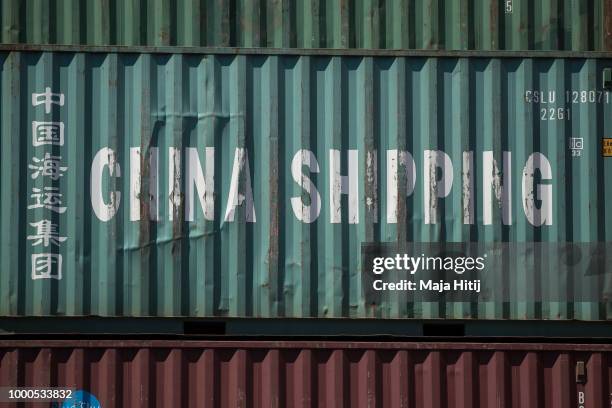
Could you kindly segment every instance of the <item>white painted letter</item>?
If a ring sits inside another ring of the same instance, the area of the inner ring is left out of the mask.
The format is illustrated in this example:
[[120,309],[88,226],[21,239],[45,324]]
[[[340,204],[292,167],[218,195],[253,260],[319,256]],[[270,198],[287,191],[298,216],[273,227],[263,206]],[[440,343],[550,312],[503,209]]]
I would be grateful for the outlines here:
[[416,182],[416,167],[412,154],[406,151],[399,151],[395,149],[387,151],[387,223],[397,223],[398,201],[398,183],[399,175],[398,166],[401,165],[405,168],[406,182],[406,196],[413,194]]
[[[450,192],[453,181],[453,167],[451,159],[444,151],[424,150],[424,218],[425,224],[437,224],[437,198],[445,198]],[[437,168],[442,169],[442,176],[440,181],[437,180]]]
[[[522,188],[522,201],[525,214],[529,222],[534,226],[549,225],[553,225],[552,189],[552,185],[548,184],[538,184],[537,189],[537,197],[534,197],[533,187],[536,168],[540,171],[543,180],[552,180],[552,171],[550,163],[544,154],[536,152],[529,156],[523,171]],[[536,199],[542,202],[539,209],[536,205]]]
[[157,221],[160,219],[159,212],[159,176],[158,172],[159,150],[157,147],[150,147],[149,164],[149,216],[150,220]]
[[200,203],[203,209],[205,219],[210,220],[214,219],[214,147],[208,147],[205,149],[206,155],[206,171],[205,175],[203,174],[198,152],[196,148],[186,148],[186,184],[187,188],[186,195],[186,221],[194,221],[194,186]]
[[371,215],[370,220],[376,223],[378,222],[378,184],[377,151],[367,151],[366,156],[366,181],[364,190],[365,194],[366,214]]
[[512,225],[511,185],[511,152],[507,151],[503,151],[503,185],[502,178],[497,163],[493,157],[493,151],[483,151],[483,221],[484,225],[492,225],[492,200],[491,189],[493,188],[495,196],[498,206],[502,208],[502,221],[504,225]]
[[463,223],[466,225],[474,224],[474,176],[473,151],[467,151],[463,153],[463,166],[462,170],[463,186]]
[[181,200],[181,153],[179,148],[169,147],[168,156],[168,183],[169,205],[168,210],[169,220],[173,220],[175,214],[178,216]]
[[[140,147],[131,147],[130,152],[130,221],[139,221],[141,218],[141,197],[143,194],[142,186],[143,174],[141,166],[142,160]],[[149,181],[148,194],[149,192],[149,219],[155,221],[159,221],[159,216],[157,211],[158,207],[158,176],[157,171],[158,151],[158,147],[151,147],[150,150],[148,171]]]
[[349,224],[355,224],[359,223],[358,189],[358,150],[348,150],[348,175],[343,177],[340,173],[340,150],[330,149],[329,153],[330,161],[330,172],[329,177],[330,187],[330,223],[341,223],[341,194],[348,194],[349,207],[348,212],[349,220]]
[[115,153],[112,149],[106,147],[99,150],[94,157],[92,162],[90,182],[90,193],[93,211],[100,220],[106,222],[113,218],[119,207],[121,195],[119,191],[110,192],[110,199],[108,205],[104,200],[102,193],[102,176],[104,167],[108,165],[110,176],[121,177],[119,162],[118,164]]
[[320,195],[314,184],[309,177],[302,173],[302,167],[306,166],[312,173],[319,173],[319,165],[313,152],[309,150],[301,149],[294,156],[291,166],[291,171],[294,181],[300,185],[310,197],[310,205],[305,205],[301,197],[291,197],[291,204],[295,215],[297,219],[305,223],[312,223],[319,217],[321,208],[321,202]]
[[142,181],[141,183],[141,164],[140,147],[130,147],[130,178],[129,182],[130,186],[130,221],[139,221],[141,217],[140,210],[140,198]]
[[[224,220],[227,221],[234,221],[235,208],[240,205],[246,200],[246,222],[256,222],[256,217],[251,186],[250,171],[248,155],[246,148],[236,148],[229,193],[227,205]],[[239,192],[240,172],[244,173],[245,189],[244,193]]]

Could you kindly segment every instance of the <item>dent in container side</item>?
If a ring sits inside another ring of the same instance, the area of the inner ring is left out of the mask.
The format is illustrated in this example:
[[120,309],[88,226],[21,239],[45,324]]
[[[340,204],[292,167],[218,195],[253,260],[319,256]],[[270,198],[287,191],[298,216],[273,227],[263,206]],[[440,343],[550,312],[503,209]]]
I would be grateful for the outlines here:
[[229,47],[317,48],[418,49],[473,50],[523,50],[612,51],[612,0],[540,0],[443,0],[321,1],[219,0],[209,1],[189,0],[174,2],[169,0],[83,1],[4,0],[1,10],[2,43],[97,45],[121,45]]
[[[609,59],[560,59],[308,57],[126,54],[40,53],[1,53],[2,177],[0,181],[2,221],[0,308],[4,316],[151,316],[553,319],[609,319],[609,302],[526,302],[511,297],[508,302],[422,302],[405,294],[386,293],[378,304],[366,303],[360,272],[360,243],[376,241],[453,242],[610,242],[612,226],[604,208],[612,193],[608,175],[612,163],[601,156],[601,136],[612,133],[612,106],[601,89],[601,73],[612,64]],[[60,236],[68,238],[57,247],[63,261],[62,279],[30,279],[34,226],[47,213]],[[542,285],[560,294],[582,289],[579,281],[522,274],[516,269],[500,283],[520,293]],[[64,146],[34,146],[32,123],[52,120],[64,124]],[[67,205],[66,214],[56,215],[44,207],[31,210],[33,189],[55,188]],[[58,166],[69,169],[56,179],[33,177],[32,160],[46,155],[61,156]],[[32,106],[32,95],[47,89],[64,95],[64,106]],[[523,172],[535,152],[542,155],[538,165],[548,170],[535,178]],[[583,139],[579,158],[567,147],[570,138]],[[535,199],[546,202],[546,217],[534,217]],[[610,274],[603,274],[595,289],[606,290]]]

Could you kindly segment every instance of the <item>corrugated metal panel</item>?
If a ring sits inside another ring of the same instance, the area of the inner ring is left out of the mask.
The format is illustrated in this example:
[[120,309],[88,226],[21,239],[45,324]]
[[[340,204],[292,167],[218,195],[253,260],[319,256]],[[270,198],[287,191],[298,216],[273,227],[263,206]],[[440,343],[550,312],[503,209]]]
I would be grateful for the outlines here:
[[104,408],[141,406],[264,407],[420,407],[425,408],[460,407],[605,407],[610,405],[612,389],[612,354],[609,346],[595,345],[519,344],[369,343],[276,342],[204,342],[34,341],[27,345],[14,341],[1,341],[0,346],[0,380],[3,386],[58,387],[62,386],[83,389],[95,395]]
[[[372,58],[37,53],[1,53],[1,182],[0,311],[2,315],[44,315],[286,317],[550,319],[608,320],[611,304],[592,302],[504,302],[462,303],[422,302],[403,294],[385,294],[378,305],[366,304],[360,269],[360,244],[367,241],[592,242],[612,241],[612,219],[603,209],[612,200],[611,161],[601,156],[601,136],[612,136],[612,100],[589,101],[590,90],[601,91],[602,69],[612,67],[611,59]],[[550,160],[553,190],[551,225],[533,227],[524,213],[521,197],[523,167],[532,152],[541,152]],[[498,161],[505,150],[512,151],[512,225],[504,225],[500,208],[493,209],[491,225],[484,225],[482,180],[483,151],[492,151]],[[453,162],[455,185],[433,211],[437,224],[425,224],[424,152],[430,148],[445,151]],[[391,148],[411,151],[416,163],[417,185],[407,200],[398,199],[397,223],[389,219],[387,153]],[[320,194],[321,214],[312,224],[298,221],[291,197],[299,210],[310,203],[310,196],[293,180],[291,166],[300,148],[312,150],[321,171],[308,173]],[[549,286],[563,295],[581,287],[569,278],[521,274],[519,264],[501,285],[513,285],[519,293],[535,286]],[[359,195],[334,206],[333,150],[340,150],[340,174],[347,175],[349,149],[357,150],[353,174]],[[462,151],[473,151],[476,174],[474,224],[465,226],[461,184]],[[525,90],[557,91],[557,107],[571,109],[571,120],[541,120],[540,110],[550,105],[525,103]],[[49,248],[62,256],[62,279],[32,279],[32,255]],[[51,120],[64,124],[64,146],[37,145],[32,123]],[[212,172],[214,159],[214,181],[199,199],[184,199],[194,185],[186,176]],[[57,188],[67,209],[61,214],[35,204],[45,188]],[[36,237],[44,219],[58,226],[59,236],[68,239],[45,247]],[[46,88],[63,94],[64,106],[31,103]],[[59,156],[56,181],[49,172],[35,174],[45,155]],[[572,157],[567,146],[569,136],[584,138],[582,157]],[[585,90],[585,103],[564,103],[566,91],[578,92],[578,101]],[[246,173],[250,176],[254,208],[249,207]],[[111,204],[114,190],[121,194],[116,215]],[[237,191],[231,190],[233,174],[240,174]],[[601,274],[600,289],[610,285],[609,276]],[[92,166],[95,159],[110,160],[107,166]],[[184,203],[193,202],[193,221],[184,222],[192,216]],[[232,219],[231,202],[240,202]],[[202,205],[215,201],[207,215]]]
[[[309,0],[296,2],[289,0],[188,0],[176,2],[169,0],[65,0],[57,1],[35,0],[4,0],[1,8],[2,43],[120,45],[155,45],[302,48],[440,49],[457,50],[473,49],[488,50],[612,50],[612,0],[476,0],[361,0],[341,1]],[[507,4],[511,5],[511,11],[506,10]]]

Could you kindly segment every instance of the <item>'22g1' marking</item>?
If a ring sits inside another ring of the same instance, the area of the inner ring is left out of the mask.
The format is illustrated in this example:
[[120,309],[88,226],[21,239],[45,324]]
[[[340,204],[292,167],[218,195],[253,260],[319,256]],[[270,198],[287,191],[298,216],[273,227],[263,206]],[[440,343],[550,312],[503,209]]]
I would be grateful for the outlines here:
[[571,109],[569,108],[559,107],[561,108],[540,108],[540,119],[543,121],[566,120],[571,120]]

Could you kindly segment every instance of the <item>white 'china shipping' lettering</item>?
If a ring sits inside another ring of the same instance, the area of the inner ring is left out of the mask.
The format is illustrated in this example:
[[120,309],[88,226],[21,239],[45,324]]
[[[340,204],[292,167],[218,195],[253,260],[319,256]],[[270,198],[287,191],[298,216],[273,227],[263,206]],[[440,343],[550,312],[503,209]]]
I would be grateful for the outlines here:
[[[422,196],[424,224],[438,224],[441,213],[439,206],[441,200],[448,200],[454,184],[454,172],[460,171],[462,220],[465,225],[476,224],[474,185],[482,185],[482,225],[494,224],[494,208],[499,208],[503,225],[513,225],[512,186],[512,156],[510,151],[502,151],[501,164],[494,158],[493,151],[482,151],[482,181],[476,184],[474,170],[475,152],[467,151],[462,153],[461,170],[455,169],[450,156],[442,150],[424,150],[423,157],[422,187],[418,186],[417,170],[413,153],[393,149],[386,151],[386,194],[385,219],[388,224],[397,223],[400,203],[404,199],[414,195],[417,190]],[[371,216],[367,218],[377,223],[378,180],[377,153],[368,151],[361,167],[359,151],[330,149],[327,154],[328,166],[322,168],[314,153],[306,148],[296,152],[290,163],[290,174],[301,193],[290,197],[291,208],[296,219],[304,223],[311,223],[320,219],[323,208],[321,194],[314,180],[324,184],[326,177],[312,177],[327,170],[328,210],[324,213],[330,223],[341,223],[344,218],[351,224],[358,224],[363,210]],[[215,218],[215,201],[219,196],[215,189],[215,147],[207,147],[202,151],[190,147],[182,150],[170,147],[167,151],[167,220],[182,218],[189,223],[197,219],[197,213],[210,222]],[[151,148],[144,156],[139,147],[131,147],[129,155],[129,221],[138,221],[142,218],[141,209],[148,208],[149,220],[159,221],[159,148]],[[553,204],[552,168],[548,158],[540,152],[534,152],[527,159],[522,172],[521,195],[522,207],[526,218],[532,226],[553,225]],[[111,183],[111,179],[121,178],[121,168],[114,151],[106,146],[94,156],[91,169],[91,202],[94,213],[102,221],[108,221],[116,215],[121,203],[121,192],[114,188],[103,188],[106,184],[120,186],[119,182]],[[256,222],[256,212],[248,150],[244,148],[235,148],[229,187],[222,216],[224,222],[236,221],[236,210],[242,206],[246,222]],[[347,174],[342,174],[343,163]],[[347,196],[346,202],[341,198]]]

